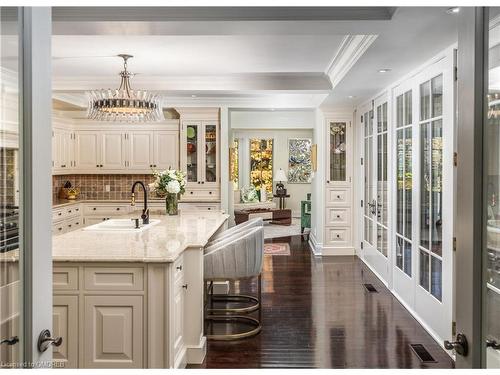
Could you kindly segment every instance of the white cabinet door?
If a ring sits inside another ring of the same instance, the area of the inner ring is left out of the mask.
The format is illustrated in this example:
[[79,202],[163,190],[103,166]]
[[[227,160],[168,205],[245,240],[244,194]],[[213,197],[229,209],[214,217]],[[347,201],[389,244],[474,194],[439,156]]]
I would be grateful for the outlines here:
[[75,164],[76,169],[81,170],[90,169],[95,171],[97,167],[100,168],[100,133],[96,131],[80,131],[75,133]]
[[106,295],[86,295],[84,299],[84,314],[83,331],[84,335],[83,344],[83,364],[85,368],[143,368],[143,296],[117,295],[112,296]]
[[175,131],[156,131],[154,134],[154,148],[153,167],[162,170],[170,168],[175,169],[179,169],[179,134]]
[[126,159],[125,156],[125,135],[121,132],[112,131],[110,132],[101,132],[101,159],[102,169],[107,170],[113,169],[115,170],[124,168]]
[[59,129],[54,129],[53,131],[52,142],[52,152],[53,168],[57,170],[61,168],[62,162],[61,152],[62,136],[62,131]]
[[70,169],[73,165],[73,155],[74,157],[73,150],[74,150],[73,143],[73,133],[69,131],[65,130],[61,133],[60,153],[61,163],[61,167],[65,169]]
[[62,367],[67,368],[78,368],[78,295],[55,295],[53,298],[53,333],[54,337],[63,337],[62,345],[59,347],[53,347],[53,357],[54,361],[62,363]]
[[145,131],[143,132],[132,132],[128,133],[129,142],[128,153],[128,169],[138,169],[147,170],[153,167],[152,155],[153,151],[153,131]]

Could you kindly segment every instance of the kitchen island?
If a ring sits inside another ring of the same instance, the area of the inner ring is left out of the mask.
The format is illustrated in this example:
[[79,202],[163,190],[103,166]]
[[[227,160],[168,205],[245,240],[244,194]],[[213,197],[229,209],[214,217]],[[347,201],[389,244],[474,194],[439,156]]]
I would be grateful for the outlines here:
[[[229,216],[219,212],[189,211],[175,216],[151,215],[152,224],[141,230],[109,231],[84,228],[53,237],[53,255],[54,335],[63,337],[63,344],[54,350],[54,360],[60,361],[68,368],[182,368],[188,363],[202,363],[206,350],[206,340],[203,333],[203,248],[213,235],[225,226]],[[121,218],[130,220],[138,215],[127,215]]]

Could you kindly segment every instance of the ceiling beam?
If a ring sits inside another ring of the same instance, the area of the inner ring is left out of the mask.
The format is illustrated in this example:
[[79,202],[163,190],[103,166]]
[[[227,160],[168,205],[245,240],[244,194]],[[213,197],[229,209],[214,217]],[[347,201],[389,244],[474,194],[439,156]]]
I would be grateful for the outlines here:
[[306,7],[302,6],[290,7],[260,7],[237,6],[233,7],[53,7],[53,22],[99,22],[122,21],[151,22],[188,21],[341,21],[364,20],[390,20],[396,8],[392,7]]

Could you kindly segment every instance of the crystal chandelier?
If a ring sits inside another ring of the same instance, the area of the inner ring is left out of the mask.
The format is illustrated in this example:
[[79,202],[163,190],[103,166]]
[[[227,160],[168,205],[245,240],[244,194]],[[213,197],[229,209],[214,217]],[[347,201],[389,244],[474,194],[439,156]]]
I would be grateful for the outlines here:
[[93,90],[89,92],[89,101],[87,118],[95,120],[106,121],[133,122],[151,122],[163,120],[163,114],[159,96],[153,93],[142,90],[135,91],[131,88],[130,79],[134,74],[127,70],[127,60],[134,56],[120,53],[119,57],[123,58],[124,62],[124,70],[119,73],[121,77],[120,87],[114,90],[110,89],[105,89]]

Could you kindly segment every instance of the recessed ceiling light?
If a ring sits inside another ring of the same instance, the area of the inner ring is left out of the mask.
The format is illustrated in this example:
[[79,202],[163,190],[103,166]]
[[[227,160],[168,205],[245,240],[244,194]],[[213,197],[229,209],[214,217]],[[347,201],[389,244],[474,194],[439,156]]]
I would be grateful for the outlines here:
[[446,13],[451,14],[455,14],[459,13],[460,9],[459,7],[451,7],[446,10]]
[[386,73],[391,71],[391,69],[387,68],[382,68],[384,69],[379,69],[378,72],[381,73]]

